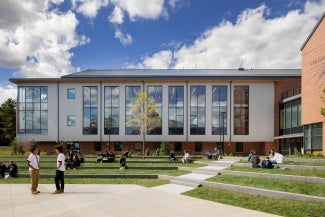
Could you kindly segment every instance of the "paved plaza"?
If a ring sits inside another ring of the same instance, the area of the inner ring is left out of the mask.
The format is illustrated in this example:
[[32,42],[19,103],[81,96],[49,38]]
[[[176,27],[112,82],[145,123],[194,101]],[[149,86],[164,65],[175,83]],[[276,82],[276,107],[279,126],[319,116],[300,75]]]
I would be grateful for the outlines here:
[[270,217],[275,215],[265,213],[204,200],[160,190],[156,188],[149,188],[136,185],[118,185],[111,184],[107,185],[89,184],[70,184],[66,185],[64,194],[54,195],[50,194],[55,190],[54,184],[43,184],[39,186],[40,194],[36,195],[30,194],[30,184],[0,184],[0,203],[1,217],[84,217],[145,217],[209,217],[214,216],[231,217],[235,216],[244,217]]

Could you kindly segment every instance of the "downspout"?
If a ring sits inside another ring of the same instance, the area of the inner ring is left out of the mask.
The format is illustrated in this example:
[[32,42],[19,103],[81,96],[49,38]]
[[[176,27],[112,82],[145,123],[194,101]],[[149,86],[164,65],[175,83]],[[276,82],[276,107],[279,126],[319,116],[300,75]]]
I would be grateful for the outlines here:
[[103,109],[102,104],[103,104],[102,100],[103,102],[103,94],[102,87],[102,83],[100,80],[100,95],[99,93],[100,97],[100,116],[98,120],[99,120],[98,126],[99,124],[100,128],[99,126],[100,132],[100,142],[102,145],[102,130],[104,129],[102,125]]
[[60,128],[60,122],[59,117],[60,119],[60,101],[59,92],[60,94],[59,87],[60,89],[59,80],[57,83],[57,143],[61,142],[60,141],[60,130],[59,132]]
[[[185,92],[184,96],[185,95],[186,96],[185,107],[187,109],[184,109],[184,116],[185,114],[185,110],[186,112],[186,116],[184,117],[184,121],[186,136],[186,142],[188,142],[188,135],[189,137],[188,133],[189,135],[188,128],[188,112],[189,114],[188,109],[189,111],[188,107],[188,103],[189,99],[188,98],[188,81],[186,81]],[[185,100],[185,97],[184,98]]]
[[229,119],[228,117],[229,121],[229,142],[233,141],[232,140],[231,135],[232,137],[232,110],[233,106],[232,99],[232,81],[230,81],[229,99],[230,100],[229,105],[230,105],[229,108],[230,106],[229,111]]

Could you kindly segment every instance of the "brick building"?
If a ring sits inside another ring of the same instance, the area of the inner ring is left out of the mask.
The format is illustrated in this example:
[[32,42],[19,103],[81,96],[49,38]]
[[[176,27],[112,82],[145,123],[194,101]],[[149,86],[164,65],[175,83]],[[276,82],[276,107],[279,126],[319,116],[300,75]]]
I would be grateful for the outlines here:
[[307,153],[321,153],[325,156],[325,117],[321,115],[320,110],[321,108],[325,108],[324,95],[323,91],[325,88],[325,17],[325,12],[306,40],[301,48],[302,54],[302,115],[301,120],[304,127],[304,147]]
[[260,154],[267,154],[271,148],[279,150],[280,124],[280,103],[283,99],[283,94],[294,89],[300,89],[301,81],[301,69],[247,69],[240,68],[227,70],[217,69],[149,70],[88,70],[56,78],[27,78],[9,79],[16,84],[18,90],[17,107],[17,136],[27,149],[30,141],[34,140],[38,142],[41,150],[50,153],[54,151],[54,146],[60,142],[66,143],[68,148],[86,153],[94,153],[107,150],[118,152],[126,149],[137,152],[142,152],[142,136],[137,134],[135,130],[125,124],[132,115],[132,108],[133,100],[141,90],[147,92],[150,99],[155,100],[157,113],[162,119],[161,125],[157,127],[146,136],[145,148],[149,148],[152,153],[165,140],[171,145],[171,149],[180,154],[185,150],[189,150],[193,154],[202,154],[208,149],[212,150],[217,146],[224,150],[224,154],[241,155],[247,155],[253,147]]

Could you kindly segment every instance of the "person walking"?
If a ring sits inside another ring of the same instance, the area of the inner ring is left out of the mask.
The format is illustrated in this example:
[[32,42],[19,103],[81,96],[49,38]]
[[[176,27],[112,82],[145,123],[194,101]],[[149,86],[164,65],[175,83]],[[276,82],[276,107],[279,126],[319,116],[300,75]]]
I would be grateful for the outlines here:
[[29,156],[27,160],[27,164],[29,168],[29,171],[31,179],[31,193],[35,195],[39,193],[41,192],[37,190],[39,181],[39,177],[40,173],[39,174],[40,167],[39,160],[40,158],[38,154],[39,152],[39,150],[37,146],[32,146],[31,151],[32,152]]
[[63,153],[63,147],[61,146],[57,146],[56,149],[57,158],[56,169],[56,173],[55,180],[56,190],[51,194],[57,194],[64,193],[64,178],[65,164],[64,166],[65,161],[65,157]]

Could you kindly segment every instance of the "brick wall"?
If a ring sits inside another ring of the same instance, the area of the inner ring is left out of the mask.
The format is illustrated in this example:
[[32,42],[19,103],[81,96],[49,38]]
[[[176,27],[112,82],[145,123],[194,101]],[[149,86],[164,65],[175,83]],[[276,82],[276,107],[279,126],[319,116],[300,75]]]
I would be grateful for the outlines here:
[[322,21],[317,28],[313,33],[311,37],[302,50],[302,124],[305,125],[316,123],[323,122],[323,142],[322,146],[323,148],[322,152],[325,156],[325,117],[320,114],[320,108],[325,107],[325,103],[321,100],[322,92],[325,87],[325,19],[322,19]]

